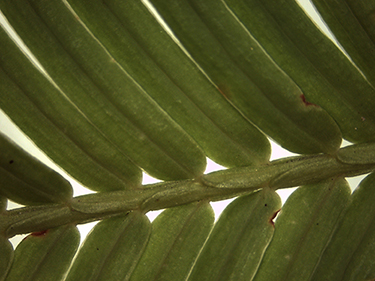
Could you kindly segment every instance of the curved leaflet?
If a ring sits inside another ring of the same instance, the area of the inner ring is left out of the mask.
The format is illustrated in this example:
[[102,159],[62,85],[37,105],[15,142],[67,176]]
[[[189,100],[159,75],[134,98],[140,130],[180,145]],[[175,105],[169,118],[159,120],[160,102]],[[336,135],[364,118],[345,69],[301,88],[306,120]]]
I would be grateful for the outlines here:
[[77,256],[68,274],[66,280],[71,281],[75,280],[79,281],[83,280],[88,281],[97,281],[101,280],[106,281],[128,280],[145,248],[150,235],[151,227],[147,217],[136,211],[127,214],[103,220],[96,225],[87,237],[79,251]]
[[322,254],[330,240],[334,230],[350,201],[350,189],[348,184],[343,178],[333,178],[314,185],[304,186],[297,189],[288,199],[282,208],[278,217],[275,223],[275,231],[274,236],[264,255],[253,281],[274,280],[274,281],[283,280],[293,281],[310,280],[318,263]]
[[[328,37],[315,25],[298,4],[295,0],[287,0],[276,1],[268,0],[225,0],[229,8],[272,58],[279,67],[289,75],[302,90],[308,102],[316,104],[326,110],[339,126],[343,137],[353,142],[364,142],[374,140],[375,130],[374,99],[375,91],[373,87],[358,70]],[[358,3],[364,1],[351,1]]]
[[[156,178],[167,180],[195,177],[203,173],[206,164],[204,155],[193,139],[189,136],[162,110],[145,93],[143,88],[117,64],[103,47],[84,27],[61,1],[18,1],[9,6],[6,2],[1,3],[0,7],[12,25],[54,81],[74,105],[99,131],[125,154],[130,160]],[[28,23],[23,22],[24,17],[31,19]]]
[[257,270],[265,249],[271,240],[274,232],[273,219],[281,205],[280,197],[273,191],[267,189],[238,198],[234,201],[224,210],[209,236],[196,262],[188,279],[190,281],[201,280],[232,281],[251,280]]
[[375,226],[374,222],[375,214],[375,206],[373,203],[375,199],[375,194],[374,190],[375,184],[375,174],[371,174],[362,181],[351,197],[351,201],[342,219],[338,225],[330,241],[320,259],[320,261],[310,281],[336,281],[341,280],[345,281],[354,280],[373,280],[375,277]]
[[186,0],[177,2],[155,0],[151,1],[183,46],[211,80],[220,88],[227,100],[260,129],[281,145],[289,150],[300,153],[314,153],[321,152],[332,153],[338,149],[341,141],[341,134],[336,124],[323,109],[315,106],[307,106],[303,101],[303,93],[290,77],[284,73],[240,22],[226,7],[221,1],[200,1]]
[[228,167],[251,165],[267,162],[270,151],[269,143],[265,136],[228,103],[225,98],[216,87],[180,48],[154,18],[141,1],[88,1],[82,1],[70,0],[69,3],[85,25],[108,51],[116,62],[145,90],[147,95],[152,99],[166,112],[189,134],[193,137],[209,158],[222,165]]
[[63,280],[62,279],[68,269],[79,244],[79,233],[76,227],[71,225],[66,225],[54,229],[33,233],[26,237],[18,246],[15,251],[13,264],[7,276],[6,281],[20,281],[18,280],[29,281]]
[[4,135],[0,132],[0,194],[9,198],[18,203],[28,205],[33,205],[47,203],[65,203],[72,199],[73,192],[70,183],[55,171],[48,167],[19,147]]
[[152,231],[149,242],[129,281],[157,280],[161,281],[166,280],[185,280],[212,227],[214,219],[214,214],[212,209],[208,202],[200,202],[172,208],[166,210],[156,218],[152,224]]
[[13,261],[14,252],[11,244],[8,239],[1,237],[0,238],[0,281],[4,281]]

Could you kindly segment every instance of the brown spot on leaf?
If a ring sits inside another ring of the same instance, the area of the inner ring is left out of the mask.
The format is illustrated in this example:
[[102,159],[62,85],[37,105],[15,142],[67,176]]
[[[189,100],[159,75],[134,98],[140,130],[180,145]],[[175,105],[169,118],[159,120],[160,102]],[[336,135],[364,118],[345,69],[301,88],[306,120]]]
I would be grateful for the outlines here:
[[45,231],[34,232],[24,238],[23,240],[25,240],[30,237],[32,236],[35,237],[43,237],[47,235],[45,234],[47,234],[49,230],[43,230]]
[[41,236],[45,236],[48,232],[48,230],[43,230],[45,231],[35,232],[34,232],[29,235],[38,237]]
[[220,85],[217,87],[218,91],[222,94],[223,97],[224,95],[224,98],[230,100],[231,98],[231,94],[227,86],[223,85]]
[[307,101],[304,95],[302,94],[301,93],[300,97],[302,101],[305,105],[306,106],[312,106],[319,107],[319,106],[313,103]]
[[274,221],[273,221],[276,217],[280,211],[282,209],[277,210],[271,217],[270,216],[269,222],[274,228]]

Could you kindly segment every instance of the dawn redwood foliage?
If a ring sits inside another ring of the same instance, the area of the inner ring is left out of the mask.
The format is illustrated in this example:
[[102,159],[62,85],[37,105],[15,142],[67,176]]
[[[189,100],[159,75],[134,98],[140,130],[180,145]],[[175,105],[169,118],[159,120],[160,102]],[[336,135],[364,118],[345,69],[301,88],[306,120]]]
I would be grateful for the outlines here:
[[[295,0],[151,0],[147,1],[87,0],[0,0],[0,9],[8,23],[0,28],[0,108],[46,155],[73,178],[96,193],[73,197],[72,185],[59,174],[29,154],[0,132],[0,280],[129,280],[198,281],[202,280],[303,281],[375,280],[375,180],[373,172],[375,164],[375,1],[354,1],[312,0],[314,5],[334,35],[342,50],[318,28]],[[271,146],[268,137],[297,156],[270,161]],[[210,202],[236,198],[223,212],[216,222]],[[77,224],[99,221],[81,245]],[[298,186],[283,206],[275,190]],[[352,193],[346,177],[369,174]],[[208,157],[225,168],[220,171],[204,174]],[[162,181],[156,184],[142,185],[142,171]],[[14,249],[8,239],[19,234],[30,234]],[[148,211],[166,209],[151,223],[145,215]],[[21,204],[22,208],[7,210],[8,199]],[[352,143],[341,148],[343,139]]]

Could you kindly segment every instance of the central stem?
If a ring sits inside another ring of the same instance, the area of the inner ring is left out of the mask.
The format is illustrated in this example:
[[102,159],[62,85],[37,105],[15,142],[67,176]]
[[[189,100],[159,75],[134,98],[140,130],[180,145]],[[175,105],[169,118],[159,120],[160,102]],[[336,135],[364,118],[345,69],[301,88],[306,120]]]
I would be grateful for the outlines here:
[[150,185],[146,185],[139,189],[91,194],[73,198],[65,204],[48,204],[40,206],[32,206],[6,211],[0,214],[0,234],[6,237],[11,237],[17,234],[41,231],[66,224],[78,224],[98,220],[134,210],[139,210],[145,213],[151,210],[163,209],[177,206],[201,200],[212,201],[218,201],[241,195],[250,193],[261,188],[267,187],[274,190],[284,188],[312,184],[329,178],[351,176],[368,173],[375,169],[372,145],[356,145],[351,147],[340,149],[335,157],[323,154],[308,156],[292,157],[274,161],[270,163],[256,167],[248,167],[234,168],[203,175],[196,179],[165,182]]

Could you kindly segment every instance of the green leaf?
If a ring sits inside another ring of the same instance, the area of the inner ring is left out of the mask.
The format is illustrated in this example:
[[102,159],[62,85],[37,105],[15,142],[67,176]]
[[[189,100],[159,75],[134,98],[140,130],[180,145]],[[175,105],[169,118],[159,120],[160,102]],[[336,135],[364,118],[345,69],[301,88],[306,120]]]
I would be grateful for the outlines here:
[[2,213],[6,210],[8,201],[7,202],[7,198],[5,197],[0,196],[0,213]]
[[352,196],[352,200],[343,218],[337,228],[325,251],[320,258],[320,262],[311,280],[313,281],[358,280],[373,280],[375,277],[375,226],[374,222],[375,214],[375,206],[373,203],[375,199],[375,194],[374,190],[375,184],[375,174],[372,174],[363,180],[354,192]]
[[[177,1],[49,0],[0,1],[0,8],[39,62],[43,69],[14,43],[4,28],[0,28],[0,108],[54,161],[72,176],[88,187],[103,192],[72,198],[70,186],[59,196],[53,179],[42,176],[42,168],[29,164],[0,175],[0,281],[9,273],[8,280],[62,280],[69,274],[68,279],[81,280],[271,280],[334,280],[375,280],[374,174],[367,177],[351,198],[345,177],[374,171],[375,101],[374,77],[375,1],[344,0],[340,2],[315,0],[337,36],[352,57],[354,64],[314,25],[295,0],[183,0]],[[270,148],[265,133],[289,150],[305,155],[268,162]],[[102,219],[88,237],[76,259],[72,262],[78,243],[76,224]],[[208,202],[244,194],[226,209],[212,231],[213,215]],[[274,189],[308,184],[292,194],[273,227],[273,220],[281,204]],[[13,266],[13,250],[6,237],[45,229],[26,238],[16,250]],[[203,175],[206,156],[231,169]],[[156,184],[141,186],[141,170],[166,181]],[[12,152],[0,141],[0,170],[16,163],[2,158]],[[6,210],[7,197],[27,203],[42,205]],[[169,208],[151,225],[144,214],[147,210]],[[340,150],[341,134],[347,139],[360,144]],[[32,190],[45,193],[34,196]]]
[[0,281],[6,280],[5,279],[5,278],[11,266],[13,259],[14,252],[11,244],[8,239],[1,237],[0,238]]
[[[298,87],[275,63],[241,23],[227,8],[221,1],[173,1],[161,1],[153,0],[152,3],[193,58],[220,89],[225,97],[250,120],[259,128],[282,146],[291,151],[302,153],[333,152],[338,149],[341,142],[341,135],[336,124],[322,108],[310,105],[304,102],[303,92]],[[321,126],[316,126],[317,122]]]
[[283,206],[275,224],[275,234],[271,242],[266,251],[257,273],[253,279],[254,281],[267,280],[286,280],[290,281],[295,280],[310,280],[315,268],[320,261],[320,257],[329,241],[337,224],[343,212],[349,203],[350,195],[350,190],[349,186],[345,180],[341,178],[327,180],[317,184],[301,187],[290,196],[284,206]]
[[298,85],[303,91],[307,103],[312,103],[322,107],[332,116],[339,126],[344,138],[354,142],[362,142],[374,140],[375,132],[374,96],[375,90],[357,69],[335,45],[310,19],[295,0],[283,0],[279,1],[267,0],[226,0],[230,9],[246,27],[271,57]]
[[337,156],[338,160],[348,164],[371,164],[375,162],[375,150],[372,148],[375,148],[375,143],[363,143],[365,144],[360,144],[353,146],[348,146],[343,148],[338,151]]
[[314,0],[312,1],[340,44],[341,44],[354,62],[362,71],[366,76],[366,77],[375,87],[375,73],[374,69],[375,61],[375,42],[373,42],[362,26],[346,1],[320,0]]
[[4,31],[0,27],[0,44],[2,52],[0,54],[0,81],[2,90],[0,94],[0,106],[12,119],[44,152],[73,177],[89,188],[102,191],[129,189],[140,185],[142,175],[140,170],[125,156],[83,115],[76,108],[64,95],[59,88],[54,85],[41,73],[35,67],[24,55]]
[[[204,172],[206,161],[204,155],[193,139],[184,132],[158,105],[132,77],[117,64],[106,50],[87,30],[61,1],[18,1],[11,4],[2,1],[0,7],[12,25],[54,81],[64,93],[65,97],[75,106],[77,110],[132,161],[153,176],[160,179],[169,180],[196,177]],[[23,18],[28,18],[27,24]],[[59,114],[67,114],[66,111]]]
[[47,203],[65,203],[71,199],[73,194],[72,188],[69,182],[53,170],[45,165],[22,149],[0,132],[0,193],[10,199],[16,202],[27,205],[33,205]]
[[349,0],[344,1],[346,2],[357,19],[360,22],[362,26],[366,31],[368,35],[372,40],[374,43],[375,41],[375,3],[372,1],[363,1]]
[[67,271],[79,244],[79,233],[77,228],[71,225],[67,225],[53,229],[31,234],[22,241],[15,250],[13,263],[8,275],[5,280],[8,281],[17,281],[21,280],[26,281],[30,280],[31,281],[61,280]]
[[353,176],[373,171],[374,165],[372,158],[364,158],[362,163],[354,154],[359,151],[362,154],[368,153],[370,155],[374,155],[373,145],[355,145],[352,147],[344,148],[339,150],[337,158],[326,154],[289,157],[275,160],[265,165],[260,165],[256,167],[241,167],[218,171],[204,175],[201,179],[205,185],[223,189],[239,188],[256,190],[267,186],[273,189],[277,189],[317,183],[330,178],[340,176]]
[[243,280],[251,280],[252,276],[255,274],[265,249],[272,238],[274,228],[272,220],[277,212],[281,205],[280,199],[274,191],[268,190],[263,190],[237,199],[228,206],[221,215],[203,249],[196,263],[188,280],[221,280],[225,281],[234,280],[238,281]]
[[69,3],[85,25],[108,51],[124,70],[146,90],[148,95],[153,99],[188,133],[195,139],[205,152],[207,156],[216,162],[227,167],[251,165],[268,161],[270,151],[269,144],[265,136],[260,132],[226,101],[220,92],[186,54],[179,47],[157,22],[141,1],[90,1],[71,0]]
[[214,219],[214,214],[210,205],[206,202],[200,202],[174,208],[167,209],[155,219],[152,225],[152,232],[149,243],[132,276],[131,281],[142,280],[185,280],[189,273],[212,227]]
[[103,220],[95,226],[84,242],[75,259],[71,269],[67,277],[66,281],[79,280],[96,280],[128,280],[144,250],[150,234],[151,227],[147,218],[139,212],[132,212],[127,214]]

